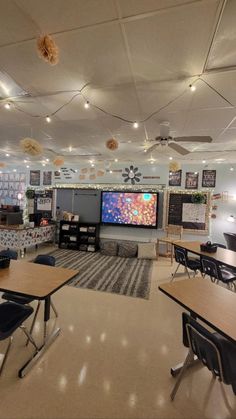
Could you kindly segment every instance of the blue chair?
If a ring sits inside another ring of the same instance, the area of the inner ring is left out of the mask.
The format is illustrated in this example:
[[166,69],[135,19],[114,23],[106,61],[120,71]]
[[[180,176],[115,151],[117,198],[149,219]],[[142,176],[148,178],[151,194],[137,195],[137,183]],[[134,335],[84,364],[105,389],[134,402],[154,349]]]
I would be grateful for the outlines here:
[[202,362],[203,366],[206,366],[213,374],[214,378],[218,377],[220,381],[226,384],[231,385],[234,393],[236,396],[236,348],[234,344],[218,333],[209,331],[192,317],[186,313],[182,313],[183,329],[183,343],[189,350],[181,371],[180,371],[175,385],[171,393],[171,400],[174,400],[177,391],[184,374],[187,368],[195,356]]
[[17,260],[18,258],[18,256],[17,251],[11,250],[12,249],[8,249],[0,251],[0,256],[6,257],[13,260]]
[[[31,303],[34,299],[29,297],[23,297],[16,294],[13,294],[5,292],[7,293],[3,293],[2,298],[8,301],[14,302],[23,305],[27,305]],[[53,256],[49,255],[39,255],[34,259],[33,263],[41,264],[49,266],[55,266],[55,259]],[[36,308],[34,317],[30,328],[30,332],[28,333],[32,334],[37,317],[41,304],[41,300],[38,300],[38,303]],[[54,312],[56,317],[58,317],[58,313],[51,299],[51,306]],[[29,342],[29,338],[27,341],[27,346]]]
[[29,306],[25,306],[21,304],[17,304],[12,302],[5,302],[0,304],[0,341],[4,340],[8,338],[9,340],[7,348],[0,368],[0,375],[1,375],[7,360],[12,343],[13,339],[13,334],[17,328],[21,328],[27,337],[28,340],[33,344],[36,349],[38,348],[34,340],[31,335],[23,324],[23,322],[34,312],[33,308]]

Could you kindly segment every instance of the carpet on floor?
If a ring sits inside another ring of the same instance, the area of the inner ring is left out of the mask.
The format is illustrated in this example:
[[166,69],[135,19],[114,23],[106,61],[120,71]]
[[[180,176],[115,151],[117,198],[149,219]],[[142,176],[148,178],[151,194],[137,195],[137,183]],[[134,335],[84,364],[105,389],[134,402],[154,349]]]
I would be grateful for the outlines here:
[[149,298],[151,275],[152,261],[146,259],[126,258],[115,256],[105,256],[98,252],[94,253],[61,249],[49,253],[56,258],[56,266],[73,269],[78,269],[79,273],[68,285],[80,288],[84,288],[114,293],[127,296],[147,299]]

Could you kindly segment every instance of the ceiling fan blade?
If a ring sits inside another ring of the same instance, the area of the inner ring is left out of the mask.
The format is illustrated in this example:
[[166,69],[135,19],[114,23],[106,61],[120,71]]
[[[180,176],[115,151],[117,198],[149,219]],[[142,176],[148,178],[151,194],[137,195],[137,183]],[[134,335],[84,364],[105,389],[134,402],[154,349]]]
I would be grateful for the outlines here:
[[209,136],[186,136],[184,137],[178,137],[174,138],[174,141],[179,142],[195,142],[206,143],[210,143],[212,142],[212,138]]
[[186,155],[190,153],[190,151],[189,151],[178,144],[177,144],[173,142],[172,142],[168,144],[169,147],[174,150],[178,153],[182,155]]
[[150,153],[151,152],[158,146],[160,145],[157,143],[148,148],[146,153]]

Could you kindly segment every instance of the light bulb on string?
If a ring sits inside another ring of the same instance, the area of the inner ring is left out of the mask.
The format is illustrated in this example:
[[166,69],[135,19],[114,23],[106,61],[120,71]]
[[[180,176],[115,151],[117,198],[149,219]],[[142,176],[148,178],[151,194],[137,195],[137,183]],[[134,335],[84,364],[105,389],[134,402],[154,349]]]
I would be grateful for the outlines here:
[[11,107],[10,103],[5,103],[4,105],[5,109],[10,110],[11,108]]
[[137,129],[139,126],[138,122],[136,120],[133,124],[133,128]]
[[49,122],[50,124],[51,120],[50,116],[46,116],[46,120],[48,124]]
[[196,90],[196,86],[191,84],[190,83],[189,87],[192,92],[194,92]]
[[90,104],[89,101],[86,101],[84,105],[85,110],[86,109],[89,109],[90,108]]

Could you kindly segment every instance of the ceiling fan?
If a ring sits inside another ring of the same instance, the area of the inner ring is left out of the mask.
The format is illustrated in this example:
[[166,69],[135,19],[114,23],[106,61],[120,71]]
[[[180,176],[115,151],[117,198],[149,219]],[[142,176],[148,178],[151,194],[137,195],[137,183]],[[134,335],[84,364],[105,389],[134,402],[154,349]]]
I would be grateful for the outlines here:
[[211,143],[213,139],[209,136],[193,136],[175,137],[171,137],[170,134],[170,126],[169,122],[164,122],[160,124],[160,136],[157,136],[154,140],[150,140],[148,141],[153,141],[156,143],[150,147],[145,151],[148,152],[152,152],[156,147],[161,146],[167,146],[171,148],[173,150],[182,155],[186,155],[190,153],[191,152],[177,143],[180,142],[203,143]]

